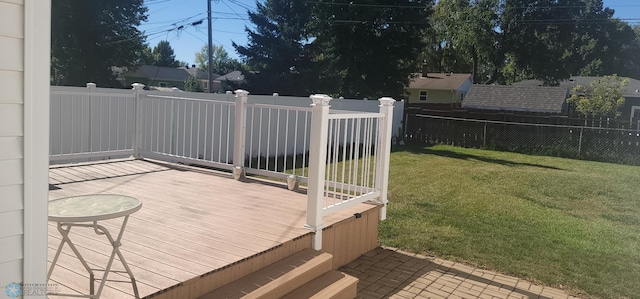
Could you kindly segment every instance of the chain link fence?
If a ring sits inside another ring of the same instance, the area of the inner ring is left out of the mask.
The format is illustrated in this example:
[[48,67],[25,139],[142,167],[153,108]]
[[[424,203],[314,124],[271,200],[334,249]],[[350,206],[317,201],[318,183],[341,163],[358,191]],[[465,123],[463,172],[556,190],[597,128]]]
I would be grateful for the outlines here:
[[450,117],[414,114],[406,114],[405,141],[410,142],[418,142],[432,144],[445,144],[464,147],[489,149],[493,150],[552,156],[635,165],[640,165],[640,129],[627,129],[575,126],[522,123],[458,118]]

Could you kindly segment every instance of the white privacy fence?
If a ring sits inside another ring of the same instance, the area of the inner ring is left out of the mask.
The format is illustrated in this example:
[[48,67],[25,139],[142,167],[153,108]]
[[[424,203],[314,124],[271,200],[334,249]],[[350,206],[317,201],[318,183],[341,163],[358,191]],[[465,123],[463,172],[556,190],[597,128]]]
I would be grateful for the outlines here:
[[51,162],[72,162],[133,156],[206,166],[229,170],[238,178],[245,174],[255,174],[287,180],[290,188],[300,183],[307,183],[308,193],[306,227],[315,231],[314,248],[321,249],[323,216],[364,201],[374,201],[382,205],[381,220],[386,217],[386,199],[390,145],[395,132],[400,133],[401,121],[393,118],[394,113],[403,114],[393,110],[394,99],[386,98],[374,101],[334,100],[325,95],[313,95],[310,107],[308,98],[290,97],[248,96],[248,92],[239,90],[234,94],[212,94],[177,92],[164,93],[143,90],[143,85],[134,83],[134,91],[102,89],[88,83],[88,88],[51,87]]

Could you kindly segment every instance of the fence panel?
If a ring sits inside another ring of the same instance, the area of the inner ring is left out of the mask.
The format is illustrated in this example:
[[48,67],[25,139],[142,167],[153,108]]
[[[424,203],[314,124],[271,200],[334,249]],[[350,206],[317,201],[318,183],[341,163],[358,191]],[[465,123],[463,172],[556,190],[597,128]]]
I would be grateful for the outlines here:
[[196,99],[165,96],[148,95],[140,97],[142,114],[142,130],[141,151],[144,156],[152,158],[159,157],[173,161],[204,165],[226,169],[232,169],[233,143],[235,102]]
[[379,127],[380,121],[384,120],[384,115],[380,113],[337,113],[329,115],[328,128],[328,137],[326,167],[324,191],[324,207],[322,212],[326,215],[332,213],[339,209],[345,208],[353,204],[375,199],[381,194],[376,187],[377,164],[376,159],[376,150],[380,148]]
[[446,144],[465,147],[482,148],[504,151],[582,159],[607,162],[620,163],[631,165],[640,165],[640,129],[630,129],[616,128],[620,123],[592,120],[584,122],[598,127],[522,123],[458,118],[452,117],[414,114],[407,114],[405,118],[407,123],[405,134],[406,141],[422,142],[432,144]]
[[94,92],[93,90],[81,89],[72,90],[51,88],[50,129],[50,161],[56,163],[77,162],[103,159],[127,157],[133,154],[135,117],[134,113],[135,99],[134,94]]

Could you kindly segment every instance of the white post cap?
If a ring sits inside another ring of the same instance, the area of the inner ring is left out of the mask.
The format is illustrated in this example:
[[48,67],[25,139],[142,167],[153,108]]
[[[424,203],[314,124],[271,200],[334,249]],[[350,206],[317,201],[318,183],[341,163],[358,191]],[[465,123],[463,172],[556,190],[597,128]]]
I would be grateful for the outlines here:
[[240,89],[236,90],[233,92],[237,95],[235,96],[246,96],[250,93],[248,91]]
[[325,106],[330,104],[329,103],[332,99],[331,97],[325,94],[313,94],[315,95],[311,95],[310,97],[312,101],[312,105],[316,105],[317,104]]
[[378,99],[380,103],[380,106],[393,106],[393,105],[395,101],[396,100],[390,97],[383,97]]
[[140,90],[144,89],[145,85],[141,83],[134,83],[132,84],[131,85],[133,90]]

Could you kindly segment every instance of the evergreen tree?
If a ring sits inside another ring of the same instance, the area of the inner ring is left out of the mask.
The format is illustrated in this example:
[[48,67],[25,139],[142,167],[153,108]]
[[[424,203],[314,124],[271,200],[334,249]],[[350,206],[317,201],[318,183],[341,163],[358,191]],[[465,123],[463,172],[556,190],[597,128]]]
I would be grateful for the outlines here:
[[241,46],[234,43],[233,46],[246,63],[247,69],[243,73],[246,83],[245,88],[255,94],[270,94],[274,92],[289,95],[309,95],[312,89],[313,82],[300,80],[311,71],[307,68],[311,59],[305,49],[309,43],[307,31],[307,25],[311,18],[311,11],[307,1],[285,0],[267,0],[263,3],[256,2],[257,10],[254,12],[248,11],[250,21],[255,25],[255,30],[244,28],[248,35],[248,46]]
[[52,61],[51,68],[54,84],[65,85],[85,86],[86,82],[93,82],[101,86],[115,86],[119,85],[115,79],[112,67],[133,67],[139,61],[144,45],[144,36],[136,27],[146,20],[147,9],[144,5],[142,0],[121,0],[99,1],[69,0],[52,0],[52,30],[51,34],[52,42]]
[[403,0],[393,1],[377,0],[327,1],[316,1],[316,10],[314,26],[317,40],[323,43],[323,50],[331,58],[333,73],[340,75],[339,94],[345,97],[361,98],[365,97],[374,99],[382,96],[403,97],[404,87],[408,85],[411,74],[421,68],[419,57],[426,47],[425,41],[430,27],[428,21],[434,2],[430,0]]
[[180,62],[176,60],[173,48],[170,45],[168,41],[163,41],[159,42],[157,46],[153,48],[154,65],[158,66],[171,67],[176,67],[180,66]]

